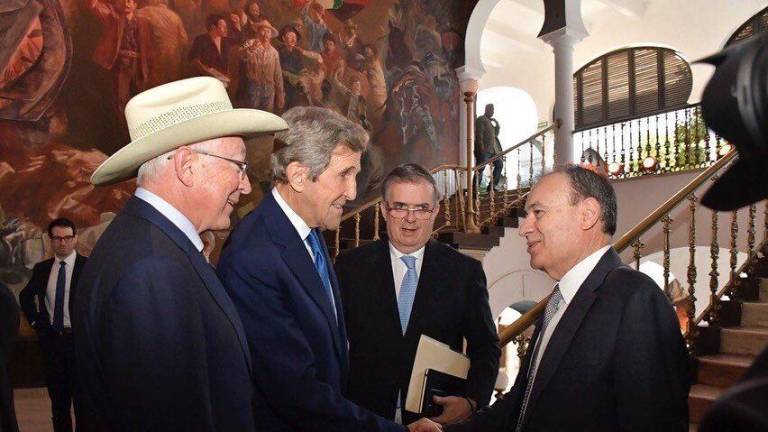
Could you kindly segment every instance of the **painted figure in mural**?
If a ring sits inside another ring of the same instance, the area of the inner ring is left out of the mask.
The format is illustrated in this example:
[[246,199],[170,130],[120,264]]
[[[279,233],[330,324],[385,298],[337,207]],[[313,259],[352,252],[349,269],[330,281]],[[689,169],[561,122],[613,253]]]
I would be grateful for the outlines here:
[[308,105],[313,106],[326,106],[326,93],[324,90],[325,74],[322,57],[319,56],[307,62],[305,67],[301,72],[299,79],[299,84],[307,98]]
[[[484,110],[484,114],[478,117],[475,122],[475,143],[474,154],[476,161],[479,166],[502,152],[497,133],[498,121],[493,118],[494,112],[494,104],[487,104]],[[498,187],[502,172],[503,167],[503,163],[501,159],[497,159],[492,162],[492,178],[487,187],[487,191],[490,191],[491,187]],[[479,191],[479,186],[482,181],[484,169],[475,180],[475,191]]]
[[58,0],[30,0],[5,3],[0,9],[0,119],[10,120],[36,121],[42,118],[54,103],[69,72],[72,54],[72,42],[64,20],[64,15]]
[[332,77],[335,73],[340,63],[343,59],[343,53],[338,49],[335,36],[329,32],[323,38],[323,49],[321,53],[323,60],[325,73],[327,77]]
[[137,0],[117,0],[112,4],[108,4],[101,0],[87,0],[86,6],[102,23],[103,30],[92,56],[92,60],[101,67],[111,72],[112,78],[115,114],[122,120],[123,112],[127,101],[144,88],[149,72],[148,57],[151,31],[147,20],[136,14]]
[[362,69],[369,83],[368,104],[368,108],[369,118],[375,131],[380,123],[386,107],[386,103],[388,95],[386,79],[376,48],[372,45],[366,45],[363,50],[364,59]]
[[191,61],[198,73],[216,78],[220,81],[227,87],[230,83],[230,79],[228,75],[229,54],[234,45],[232,40],[227,37],[228,33],[227,23],[222,15],[211,14],[206,18],[207,34],[197,36],[187,57]]
[[325,21],[325,10],[323,6],[314,1],[310,1],[302,10],[302,16],[308,39],[309,48],[317,52],[322,52],[324,48],[324,38],[331,33]]
[[311,107],[295,107],[283,114],[290,128],[275,135],[285,145],[272,155],[272,171],[275,186],[256,209],[244,218],[230,236],[218,265],[218,272],[241,317],[253,361],[254,413],[262,431],[385,432],[407,432],[422,426],[424,431],[439,431],[439,425],[423,419],[408,426],[397,424],[360,407],[343,397],[349,365],[346,328],[337,279],[321,231],[338,229],[344,204],[356,197],[356,178],[369,137],[363,129],[342,116],[326,109]]
[[261,8],[257,0],[249,0],[245,7],[245,14],[243,17],[241,40],[243,42],[249,39],[254,39],[258,37],[259,30],[257,24],[261,21],[267,18],[261,14]]
[[346,60],[347,65],[361,72],[364,59],[364,45],[358,35],[358,25],[350,19],[348,19],[344,22],[344,26],[340,36],[340,46]]
[[283,110],[285,105],[285,93],[283,87],[283,78],[279,55],[277,51],[271,44],[271,39],[277,37],[279,33],[267,20],[261,20],[254,25],[257,32],[257,37],[253,39],[246,39],[238,50],[240,67],[240,71],[237,75],[239,79],[233,90],[237,96],[238,106],[259,109],[271,112],[279,112]]
[[358,123],[365,128],[365,122],[367,122],[367,102],[361,93],[361,84],[360,80],[354,80],[349,88],[339,80],[340,70],[338,70],[333,76],[334,85],[338,87],[343,95],[342,102],[339,106],[342,115],[343,115],[353,122]]
[[137,17],[145,19],[149,24],[150,32],[147,56],[148,68],[148,75],[145,83],[146,87],[152,87],[175,80],[182,74],[182,64],[183,52],[186,48],[188,43],[188,36],[181,18],[167,6],[167,0],[144,0],[144,5],[136,11]]
[[74,302],[73,322],[79,389],[89,431],[254,431],[250,356],[239,316],[211,266],[205,260],[200,232],[228,229],[231,213],[241,197],[252,191],[247,171],[245,139],[284,130],[288,125],[277,116],[258,110],[233,109],[222,83],[211,77],[195,77],[150,89],[134,97],[125,109],[133,140],[93,172],[93,185],[103,185],[137,176],[138,189],[102,235],[83,269]]
[[55,432],[69,432],[73,430],[70,412],[74,406],[75,420],[79,425],[83,420],[81,408],[76,391],[76,368],[72,328],[73,316],[72,304],[78,289],[77,282],[87,259],[75,251],[78,240],[76,227],[72,221],[64,218],[53,219],[47,228],[53,257],[34,265],[31,278],[19,296],[21,307],[30,325],[36,332],[43,355],[45,380],[51,402],[53,428]]
[[280,63],[284,80],[284,89],[286,96],[286,106],[291,107],[301,105],[308,104],[308,98],[305,92],[305,88],[300,84],[302,70],[305,68],[306,60],[321,61],[321,55],[315,52],[302,49],[299,45],[301,38],[300,34],[293,25],[288,24],[283,27],[280,32],[280,38],[283,43],[278,49]]

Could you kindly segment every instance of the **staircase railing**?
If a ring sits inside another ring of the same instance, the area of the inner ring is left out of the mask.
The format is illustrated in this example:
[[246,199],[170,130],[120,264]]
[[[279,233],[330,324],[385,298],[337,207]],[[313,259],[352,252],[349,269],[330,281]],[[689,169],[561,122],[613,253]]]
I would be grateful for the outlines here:
[[[670,236],[673,219],[669,216],[687,204],[689,213],[688,234],[689,261],[686,277],[687,286],[685,326],[682,325],[689,350],[694,351],[697,325],[704,319],[711,325],[716,325],[717,319],[718,304],[723,294],[736,295],[732,289],[742,269],[737,269],[738,211],[731,212],[730,253],[729,283],[720,291],[718,264],[719,247],[718,242],[718,212],[711,212],[712,224],[710,252],[711,256],[711,267],[709,285],[710,305],[696,318],[695,297],[697,278],[697,269],[695,261],[696,249],[696,215],[698,198],[696,194],[698,189],[710,180],[717,178],[717,173],[735,157],[735,151],[731,150],[698,175],[614,243],[613,247],[620,253],[632,246],[635,267],[639,268],[644,245],[641,240],[642,236],[653,228],[661,225],[663,240],[663,272],[665,292],[669,295],[670,281]],[[505,345],[512,341],[525,342],[522,333],[533,324],[545,310],[548,295],[510,325],[505,327],[499,334],[501,344]],[[753,262],[755,251],[755,226],[757,206],[754,204],[740,211],[749,211],[746,217],[748,226],[745,248]],[[766,219],[764,236],[768,239],[768,201],[766,201],[764,209]]]
[[628,178],[651,174],[688,171],[704,168],[711,165],[730,150],[731,146],[724,140],[705,126],[699,104],[692,104],[664,111],[648,116],[626,119],[614,123],[586,129],[582,129],[574,131],[574,144],[581,154],[581,161],[604,166],[611,178]]

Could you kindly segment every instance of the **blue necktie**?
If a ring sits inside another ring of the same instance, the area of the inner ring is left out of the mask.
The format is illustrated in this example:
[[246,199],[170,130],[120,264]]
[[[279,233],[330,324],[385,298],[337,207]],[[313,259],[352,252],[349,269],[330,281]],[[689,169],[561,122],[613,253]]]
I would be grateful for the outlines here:
[[317,230],[311,230],[307,238],[311,250],[314,258],[314,265],[319,275],[324,287],[335,316],[336,314],[335,303],[331,287],[327,263],[326,256],[320,242],[321,242],[320,236]]
[[402,281],[398,298],[398,308],[402,333],[405,334],[408,324],[415,296],[418,283],[418,278],[415,267],[416,257],[406,255],[399,258],[405,263],[407,270]]
[[64,304],[66,281],[66,264],[64,261],[60,261],[60,268],[58,272],[55,295],[54,306],[54,314],[52,322],[52,326],[55,331],[61,333],[64,328]]

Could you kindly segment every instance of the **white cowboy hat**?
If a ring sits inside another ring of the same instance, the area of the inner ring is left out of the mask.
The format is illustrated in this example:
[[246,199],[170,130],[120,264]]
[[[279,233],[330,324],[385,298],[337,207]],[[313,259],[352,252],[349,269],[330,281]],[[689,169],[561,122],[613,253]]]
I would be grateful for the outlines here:
[[219,80],[211,77],[196,77],[165,84],[145,91],[132,98],[126,105],[125,114],[131,142],[116,152],[97,168],[90,179],[94,185],[110,184],[133,177],[143,163],[179,147],[211,139],[230,136],[253,137],[287,129],[288,125],[283,119],[271,113],[253,109],[233,109],[225,88]]

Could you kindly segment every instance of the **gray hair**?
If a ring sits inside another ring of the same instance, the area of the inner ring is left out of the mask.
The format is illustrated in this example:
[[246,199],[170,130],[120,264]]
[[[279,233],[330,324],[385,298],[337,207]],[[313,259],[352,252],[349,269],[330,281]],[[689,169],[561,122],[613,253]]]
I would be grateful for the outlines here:
[[[173,149],[150,160],[144,163],[139,167],[137,177],[137,186],[143,186],[149,182],[156,181],[158,177],[165,167],[170,163],[169,159],[177,149]],[[211,151],[215,145],[213,144],[213,140],[210,140],[187,145],[188,148],[195,150]]]
[[433,189],[433,198],[434,202],[438,201],[440,197],[434,177],[424,168],[420,165],[413,163],[407,163],[395,167],[385,178],[382,185],[382,199],[386,200],[388,190],[391,184],[396,182],[409,183],[415,183],[422,181],[431,185]]
[[617,226],[617,202],[615,192],[611,184],[608,179],[592,171],[576,165],[571,165],[556,170],[543,177],[559,173],[564,174],[568,177],[571,189],[570,198],[571,205],[575,205],[582,200],[588,198],[593,198],[600,204],[601,210],[601,220],[603,223],[603,232],[611,236],[615,233]]
[[282,116],[289,126],[287,130],[275,134],[275,142],[284,145],[271,155],[272,176],[274,181],[284,183],[288,181],[286,169],[290,163],[297,162],[309,167],[310,179],[314,182],[328,166],[333,152],[338,145],[342,145],[354,152],[364,152],[369,141],[369,135],[362,127],[337,113],[328,109],[316,107],[302,107],[289,108]]

